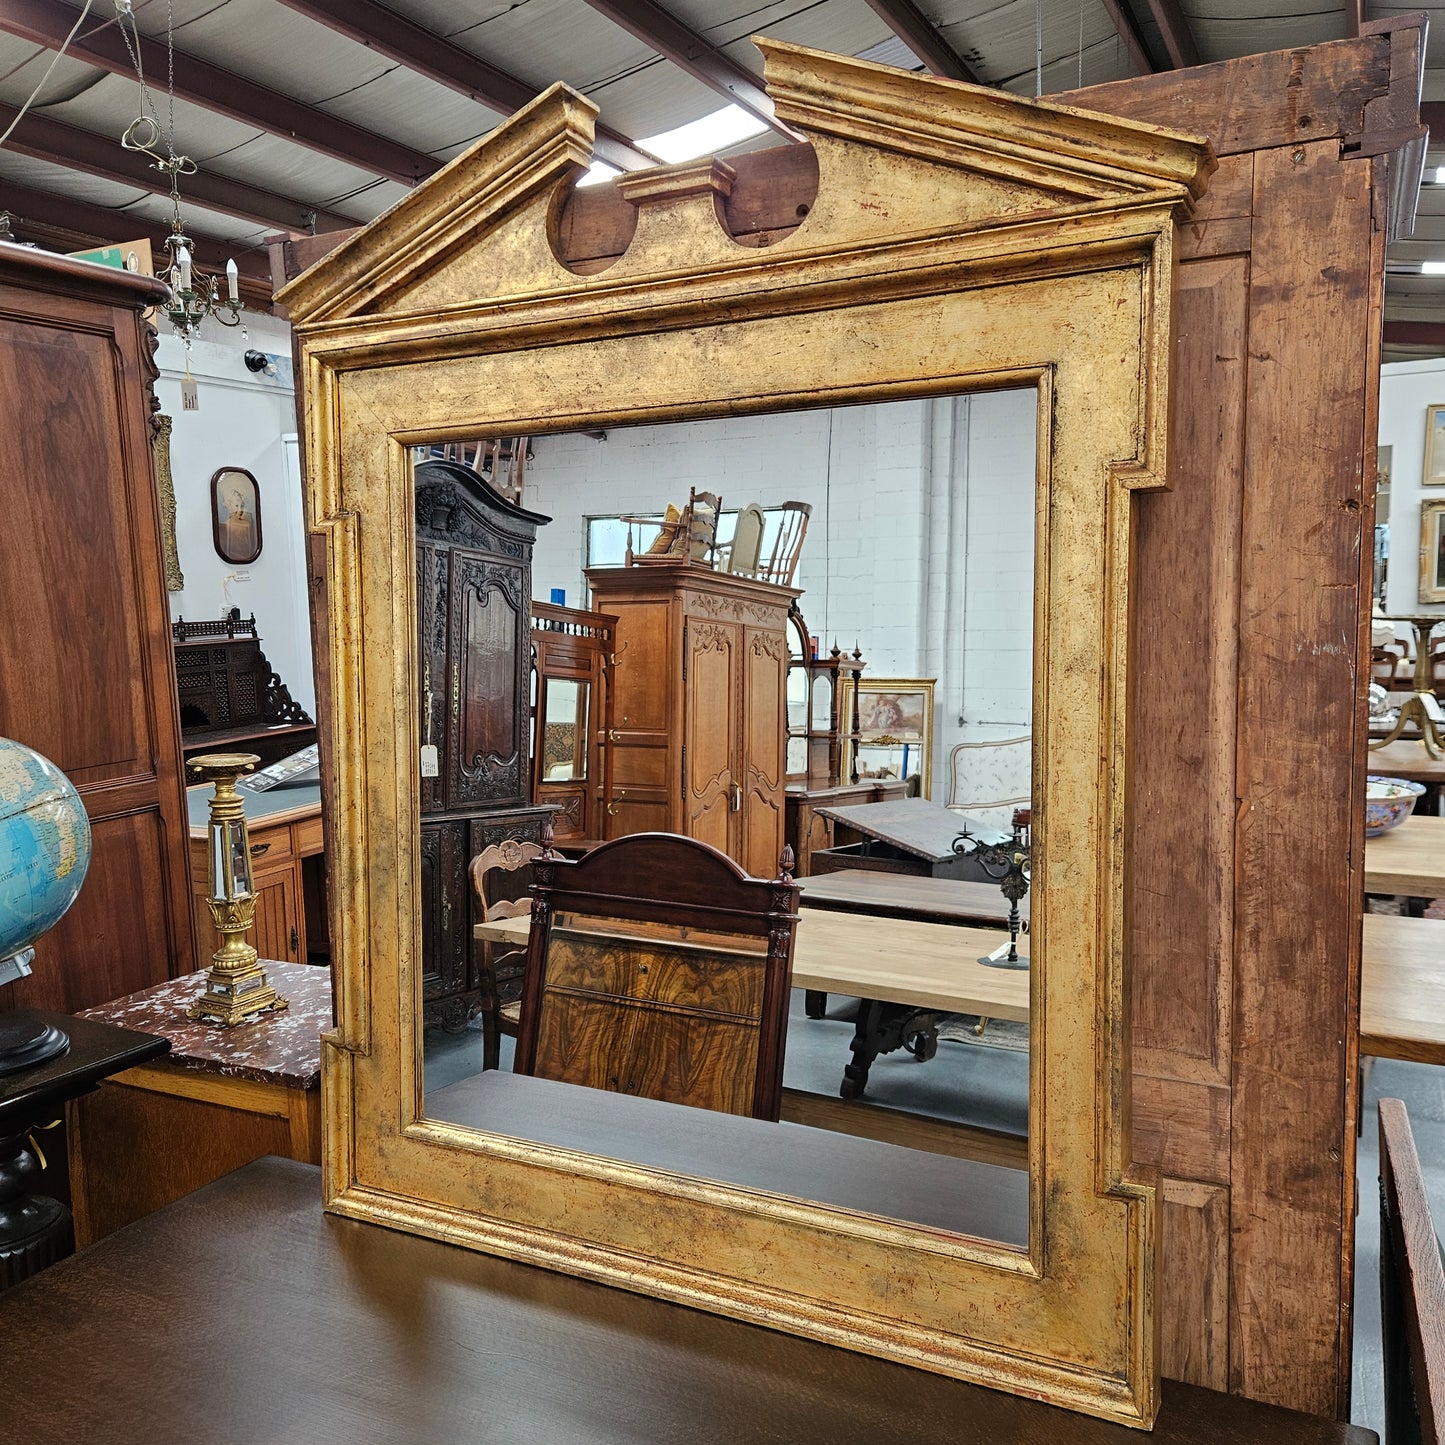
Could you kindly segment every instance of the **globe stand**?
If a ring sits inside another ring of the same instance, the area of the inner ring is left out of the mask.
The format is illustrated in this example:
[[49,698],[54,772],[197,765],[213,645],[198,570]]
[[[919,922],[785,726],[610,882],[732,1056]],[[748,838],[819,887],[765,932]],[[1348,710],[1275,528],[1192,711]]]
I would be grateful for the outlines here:
[[[18,1011],[0,1016],[0,1076],[6,1076],[35,1066],[65,1053],[69,1047],[69,1037],[61,1030],[29,1012]],[[0,960],[0,985],[8,984],[30,974],[29,962],[34,958],[34,949],[27,948]]]

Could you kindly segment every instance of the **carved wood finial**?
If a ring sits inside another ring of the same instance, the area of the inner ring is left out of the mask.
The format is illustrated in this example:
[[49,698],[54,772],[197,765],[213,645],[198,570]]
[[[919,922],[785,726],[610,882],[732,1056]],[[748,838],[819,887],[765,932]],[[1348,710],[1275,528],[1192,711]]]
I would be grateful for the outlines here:
[[795,854],[791,845],[785,843],[780,858],[780,873],[778,882],[785,885],[793,884],[792,870],[795,865]]

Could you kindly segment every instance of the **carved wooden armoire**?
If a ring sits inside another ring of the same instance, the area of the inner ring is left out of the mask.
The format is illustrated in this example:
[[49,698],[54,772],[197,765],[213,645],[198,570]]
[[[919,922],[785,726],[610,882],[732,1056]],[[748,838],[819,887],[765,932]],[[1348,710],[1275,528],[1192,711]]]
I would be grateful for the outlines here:
[[595,608],[617,617],[616,665],[613,671],[611,796],[607,821],[608,839],[643,831],[672,831],[712,844],[755,877],[775,877],[784,840],[787,638],[788,607],[799,591],[683,562],[663,562],[587,571]]
[[[471,936],[482,915],[468,878],[469,860],[489,845],[511,839],[538,841],[549,809],[531,803],[529,685],[531,560],[537,527],[550,519],[511,505],[470,468],[451,462],[424,461],[415,468],[419,646],[423,983],[426,1019],[459,1030],[477,1009],[482,991],[480,947]],[[520,995],[520,976],[497,980],[504,1002]]]
[[153,279],[0,242],[0,603],[0,734],[38,750],[69,776],[84,803],[92,829],[92,864],[73,908],[38,944],[33,976],[0,992],[0,1004],[66,1011],[86,1009],[195,967],[187,862],[187,824],[159,507],[151,457],[155,336],[141,314],[167,292]]

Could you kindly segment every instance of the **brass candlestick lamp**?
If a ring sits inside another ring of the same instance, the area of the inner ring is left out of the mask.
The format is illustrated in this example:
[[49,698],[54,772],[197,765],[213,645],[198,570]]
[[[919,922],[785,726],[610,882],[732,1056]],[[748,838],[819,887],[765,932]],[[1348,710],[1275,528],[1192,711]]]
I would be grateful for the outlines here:
[[204,990],[187,1011],[188,1017],[230,1027],[255,1018],[261,1013],[286,1009],[290,1001],[278,996],[258,961],[257,950],[243,938],[254,924],[255,904],[244,802],[235,788],[238,777],[253,770],[260,759],[255,754],[208,754],[191,760],[189,770],[215,785],[210,803],[207,906],[223,943],[213,956]]

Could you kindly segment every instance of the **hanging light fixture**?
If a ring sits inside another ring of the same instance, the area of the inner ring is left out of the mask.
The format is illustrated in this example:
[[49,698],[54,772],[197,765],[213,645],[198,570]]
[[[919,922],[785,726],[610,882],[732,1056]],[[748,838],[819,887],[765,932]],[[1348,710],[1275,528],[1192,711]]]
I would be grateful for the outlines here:
[[140,35],[129,0],[115,0],[122,34],[139,80],[142,112],[122,133],[121,148],[147,155],[153,167],[169,178],[172,214],[170,234],[164,239],[170,262],[161,278],[170,288],[171,296],[164,309],[171,324],[184,343],[187,352],[202,323],[210,316],[223,326],[243,325],[238,283],[239,273],[234,259],[227,260],[224,297],[219,277],[203,273],[195,263],[194,243],[185,233],[181,214],[180,177],[198,172],[195,161],[175,150],[173,20],[169,3],[167,18],[168,98],[168,126],[161,126],[144,76]]

